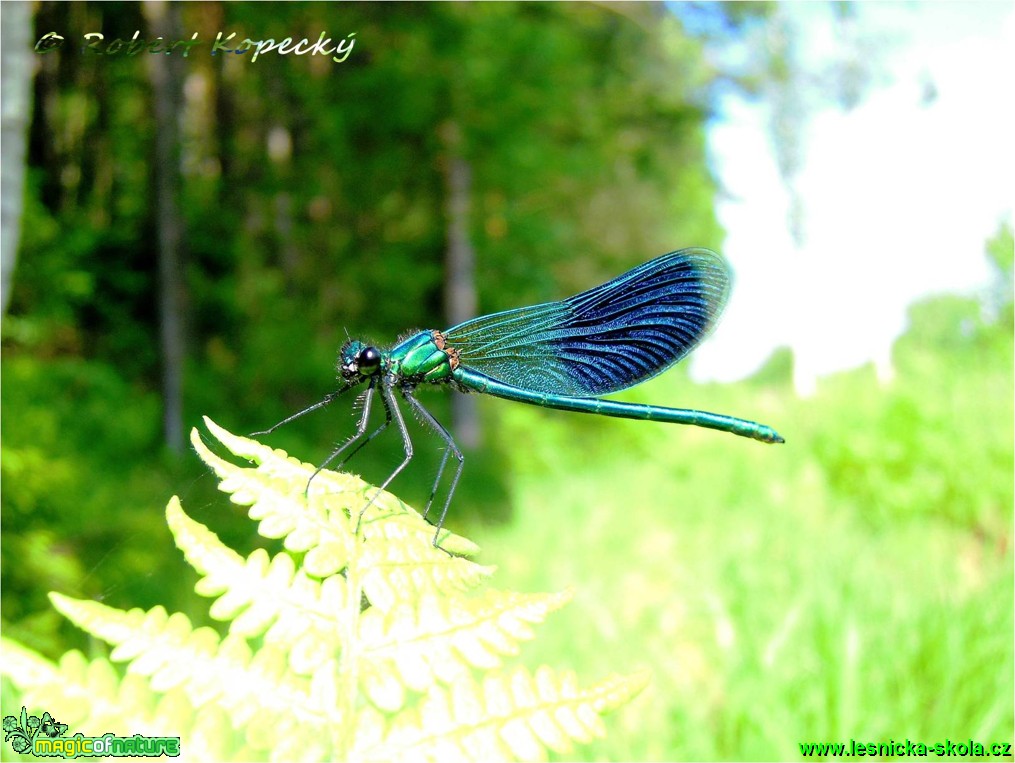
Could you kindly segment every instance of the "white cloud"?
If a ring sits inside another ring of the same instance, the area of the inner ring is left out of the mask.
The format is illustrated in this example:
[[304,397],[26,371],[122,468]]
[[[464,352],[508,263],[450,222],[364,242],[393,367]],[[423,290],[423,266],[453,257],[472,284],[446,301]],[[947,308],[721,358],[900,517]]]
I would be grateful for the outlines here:
[[[713,126],[710,139],[716,170],[733,197],[720,205],[719,215],[728,232],[726,254],[736,270],[737,282],[728,311],[713,340],[695,354],[694,371],[697,378],[735,379],[753,372],[777,346],[790,345],[796,357],[799,389],[810,390],[818,376],[873,360],[886,363],[892,342],[904,329],[906,307],[921,296],[942,291],[969,291],[983,286],[990,275],[982,247],[1010,206],[1015,160],[1010,136],[1014,134],[1012,30],[1015,18],[1009,5],[932,3],[902,14],[898,4],[859,4],[861,30],[897,40],[884,57],[892,81],[876,89],[860,106],[849,113],[830,107],[814,115],[806,130],[805,165],[796,184],[805,206],[805,243],[797,250],[785,226],[788,202],[775,166],[762,108],[735,101],[725,103],[726,120]],[[829,23],[807,9],[798,20],[805,36],[818,24]],[[937,97],[924,103],[927,78],[936,87]]]

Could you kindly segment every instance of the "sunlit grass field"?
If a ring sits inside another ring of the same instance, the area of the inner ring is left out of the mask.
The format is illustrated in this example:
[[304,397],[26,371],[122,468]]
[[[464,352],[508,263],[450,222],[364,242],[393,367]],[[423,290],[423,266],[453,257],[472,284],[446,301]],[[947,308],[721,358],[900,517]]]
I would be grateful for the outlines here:
[[[526,653],[528,661],[569,665],[587,680],[648,667],[654,677],[648,690],[612,720],[609,739],[577,755],[609,760],[798,759],[803,742],[1011,741],[1013,717],[1013,600],[1010,519],[1011,471],[971,469],[994,480],[978,483],[981,496],[996,498],[993,517],[972,528],[930,506],[895,506],[886,514],[835,487],[818,458],[826,439],[839,433],[848,449],[877,429],[883,441],[894,434],[881,428],[895,403],[868,372],[856,372],[849,387],[868,391],[854,418],[822,418],[818,412],[839,394],[833,387],[813,402],[794,402],[761,388],[753,399],[742,389],[704,388],[659,380],[635,391],[638,402],[695,398],[687,404],[755,418],[776,427],[788,442],[774,447],[706,430],[575,416],[510,405],[501,411],[505,452],[509,454],[515,521],[507,526],[471,529],[484,550],[480,561],[499,565],[498,586],[521,590],[576,589],[575,601],[544,625]],[[914,437],[952,441],[956,463],[988,450],[996,436],[1010,450],[1010,389],[1007,414],[996,433],[898,432],[901,449]],[[923,483],[948,478],[938,463],[914,464],[893,486],[916,500],[928,495]],[[932,412],[899,424],[918,429],[936,412]],[[988,394],[1004,380],[983,379],[979,394]],[[984,400],[970,394],[967,405]]]

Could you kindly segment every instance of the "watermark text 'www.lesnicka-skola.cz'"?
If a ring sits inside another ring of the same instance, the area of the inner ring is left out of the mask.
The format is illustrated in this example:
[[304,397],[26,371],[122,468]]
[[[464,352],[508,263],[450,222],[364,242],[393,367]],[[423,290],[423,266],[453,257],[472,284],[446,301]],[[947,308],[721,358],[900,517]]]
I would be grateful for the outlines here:
[[[335,63],[342,63],[349,57],[355,45],[355,31],[334,42],[323,31],[316,42],[311,42],[308,37],[295,41],[291,36],[278,41],[271,39],[254,40],[248,37],[236,41],[236,32],[225,35],[220,31],[210,46],[211,55],[226,54],[245,55],[250,53],[250,61],[255,62],[261,55],[274,52],[278,55],[287,55],[291,53],[298,56],[306,54],[330,56]],[[107,42],[100,31],[83,34],[82,55],[109,56],[135,56],[141,53],[158,54],[176,54],[188,57],[191,49],[206,45],[195,31],[188,40],[166,40],[162,36],[149,41],[141,37],[139,30],[128,40],[117,38]],[[56,32],[49,32],[41,37],[35,45],[35,51],[40,54],[47,54],[64,46],[66,38]]]
[[917,758],[970,759],[995,758],[1012,759],[1013,747],[1012,742],[982,742],[971,739],[960,741],[946,739],[942,741],[930,741],[894,740],[874,742],[851,739],[849,743],[809,742],[799,743],[801,757],[807,758],[814,757],[826,759],[874,757],[881,758]]

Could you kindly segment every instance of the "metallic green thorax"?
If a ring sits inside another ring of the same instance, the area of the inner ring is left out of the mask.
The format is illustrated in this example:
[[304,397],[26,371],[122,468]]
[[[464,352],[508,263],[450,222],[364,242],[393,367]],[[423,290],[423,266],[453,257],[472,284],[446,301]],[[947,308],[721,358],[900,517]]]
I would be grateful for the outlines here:
[[452,372],[458,365],[457,351],[447,347],[443,335],[437,331],[423,331],[408,338],[387,352],[382,352],[382,363],[386,372],[405,382],[414,383],[438,383],[450,380]]

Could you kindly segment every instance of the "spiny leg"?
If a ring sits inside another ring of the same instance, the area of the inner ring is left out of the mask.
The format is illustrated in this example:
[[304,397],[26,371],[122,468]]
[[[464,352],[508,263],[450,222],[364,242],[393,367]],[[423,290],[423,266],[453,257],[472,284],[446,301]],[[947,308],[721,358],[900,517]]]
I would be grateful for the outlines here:
[[431,507],[449,456],[451,452],[450,448],[444,447],[442,458],[438,468],[431,492],[422,515],[425,520]]
[[355,385],[348,384],[340,389],[332,393],[327,394],[322,400],[300,411],[285,418],[268,429],[262,431],[251,433],[251,437],[266,435],[272,433],[280,427],[304,415],[326,406],[342,394],[355,386]]
[[405,458],[377,489],[373,496],[360,511],[357,523],[357,532],[363,516],[366,511],[387,488],[398,474],[406,467],[413,457],[413,446],[403,417],[396,399],[392,396],[390,384],[382,381],[380,391],[382,401],[389,417],[393,416],[398,426],[403,442]]
[[[357,425],[357,431],[352,435],[338,448],[329,455],[313,473],[308,480],[305,490],[305,494],[309,494],[309,488],[312,480],[336,458],[351,445],[362,437],[366,430],[370,414],[375,383],[371,380],[369,387],[365,390],[362,414]],[[387,421],[365,441],[356,448],[350,456],[354,454],[367,442],[371,439],[390,422],[390,412],[387,412]],[[347,458],[342,463],[348,460]]]
[[[382,400],[385,410],[385,421],[370,434],[359,442],[358,445],[335,466],[335,470],[340,470],[365,446],[389,426],[392,420],[392,414],[387,404],[382,395]],[[329,457],[325,462],[325,464],[329,463],[338,454],[336,453]],[[342,446],[343,449],[349,444],[347,443]]]
[[447,446],[438,471],[430,497],[423,515],[425,519],[429,511],[434,498],[449,455],[453,453],[458,462],[454,476],[438,520],[436,524],[436,530],[433,541],[435,547],[440,548],[438,541],[439,535],[451,501],[464,467],[464,456],[445,427],[417,400],[412,396],[410,391],[402,389],[403,396],[414,408],[425,422],[429,424],[445,442]]

